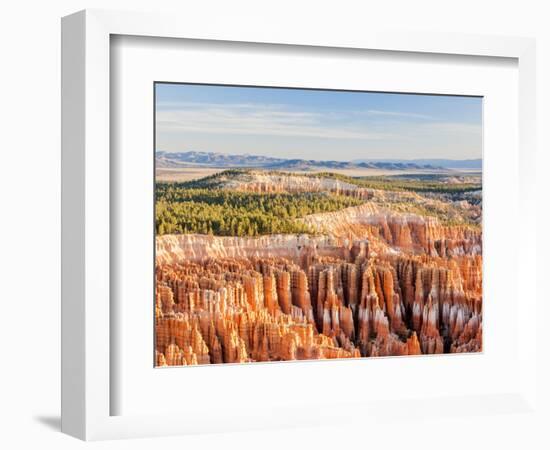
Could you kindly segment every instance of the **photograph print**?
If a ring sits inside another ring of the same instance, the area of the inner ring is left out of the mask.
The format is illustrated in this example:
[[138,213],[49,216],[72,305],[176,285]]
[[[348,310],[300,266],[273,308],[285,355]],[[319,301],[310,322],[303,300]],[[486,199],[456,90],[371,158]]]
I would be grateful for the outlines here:
[[155,367],[448,354],[482,351],[482,97],[333,90],[171,83],[155,83],[155,270],[154,326]]

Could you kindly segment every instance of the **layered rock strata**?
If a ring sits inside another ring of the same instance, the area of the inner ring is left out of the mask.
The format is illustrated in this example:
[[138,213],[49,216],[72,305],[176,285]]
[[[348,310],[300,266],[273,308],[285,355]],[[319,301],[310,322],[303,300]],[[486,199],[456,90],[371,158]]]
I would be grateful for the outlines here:
[[481,236],[479,229],[464,225],[444,226],[434,217],[411,214],[394,213],[390,211],[381,209],[368,202],[360,206],[347,208],[336,212],[310,215],[299,220],[321,233],[327,233],[335,237],[346,237],[350,240],[367,237],[371,243],[371,247],[383,252],[391,252],[393,248],[401,251],[426,253],[431,256],[452,256],[472,254],[481,254],[482,249]]

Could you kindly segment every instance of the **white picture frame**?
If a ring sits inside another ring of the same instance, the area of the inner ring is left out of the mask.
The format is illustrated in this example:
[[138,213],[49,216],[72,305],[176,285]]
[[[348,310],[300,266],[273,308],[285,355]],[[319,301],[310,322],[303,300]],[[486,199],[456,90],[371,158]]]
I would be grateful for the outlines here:
[[[228,23],[202,24],[188,18],[169,15],[87,10],[63,18],[62,25],[62,311],[62,431],[85,440],[155,436],[213,431],[226,431],[264,428],[269,412],[258,413],[245,423],[227,419],[220,413],[208,418],[200,414],[131,414],[113,415],[112,394],[117,387],[111,378],[111,338],[117,325],[111,319],[110,298],[112,294],[110,277],[111,239],[111,186],[117,175],[110,168],[110,111],[112,99],[110,89],[111,35],[173,38],[231,42],[296,45],[306,48],[363,49],[382,51],[510,58],[517,60],[519,83],[518,111],[519,155],[518,212],[523,220],[518,223],[523,237],[515,250],[518,261],[529,261],[529,267],[518,263],[517,282],[525,286],[536,261],[536,240],[530,230],[535,228],[534,186],[529,177],[535,170],[535,43],[533,39],[445,34],[426,34],[355,30],[336,34],[321,32],[296,32],[258,23],[235,29]],[[530,411],[536,413],[536,347],[536,327],[520,313],[517,318],[519,371],[517,382],[510,390],[488,396],[479,394],[450,400],[442,410],[453,409],[455,413],[468,415],[472,404],[489,414],[498,413],[502,407],[518,412]],[[269,426],[277,427],[296,424],[329,423],[337,417],[312,404],[306,404],[292,413],[280,405]],[[392,407],[379,402],[375,404],[355,403],[344,413],[336,414],[343,420],[352,416],[366,419],[384,410],[389,411]],[[523,289],[522,303],[526,309],[536,310],[536,294],[534,284]],[[442,402],[439,398],[426,398],[425,404],[415,406],[424,411]],[[264,373],[273,369],[264,365]]]

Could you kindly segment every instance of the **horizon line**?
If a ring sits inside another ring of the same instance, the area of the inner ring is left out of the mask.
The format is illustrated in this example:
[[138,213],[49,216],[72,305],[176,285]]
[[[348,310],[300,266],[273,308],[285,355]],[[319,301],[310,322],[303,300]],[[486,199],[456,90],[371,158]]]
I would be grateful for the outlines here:
[[159,152],[176,154],[180,153],[201,153],[216,154],[230,156],[247,156],[264,157],[283,160],[326,161],[346,162],[363,161],[414,161],[431,160],[454,161],[480,161],[484,159],[482,157],[474,158],[452,158],[432,157],[410,158],[397,158],[393,157],[387,158],[359,158],[343,160],[319,159],[309,159],[305,157],[299,158],[293,158],[273,156],[264,155],[252,153],[226,153],[204,150],[191,150],[173,151],[156,149],[155,154]]

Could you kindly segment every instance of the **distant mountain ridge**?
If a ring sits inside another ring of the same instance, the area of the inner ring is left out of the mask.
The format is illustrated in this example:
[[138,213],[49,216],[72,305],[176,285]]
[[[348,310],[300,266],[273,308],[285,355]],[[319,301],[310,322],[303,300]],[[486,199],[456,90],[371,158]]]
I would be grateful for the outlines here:
[[156,168],[180,168],[201,167],[224,168],[259,168],[279,170],[307,170],[316,168],[339,169],[367,168],[390,170],[444,170],[445,166],[432,164],[426,161],[447,161],[445,160],[416,160],[412,161],[400,160],[364,160],[348,161],[322,160],[288,159],[270,157],[266,156],[245,154],[241,155],[194,151],[180,152],[174,152],[156,151]]
[[211,152],[204,152],[192,151],[172,153],[170,152],[157,151],[156,154],[157,167],[188,167],[192,166],[221,167],[262,167],[273,164],[281,163],[286,160],[275,158],[256,155],[233,155]]
[[352,161],[353,163],[374,162],[381,161],[391,163],[412,163],[422,165],[429,165],[441,167],[449,169],[482,169],[482,158],[477,159],[466,159],[462,160],[444,159],[415,159],[411,160],[391,159],[357,159]]

